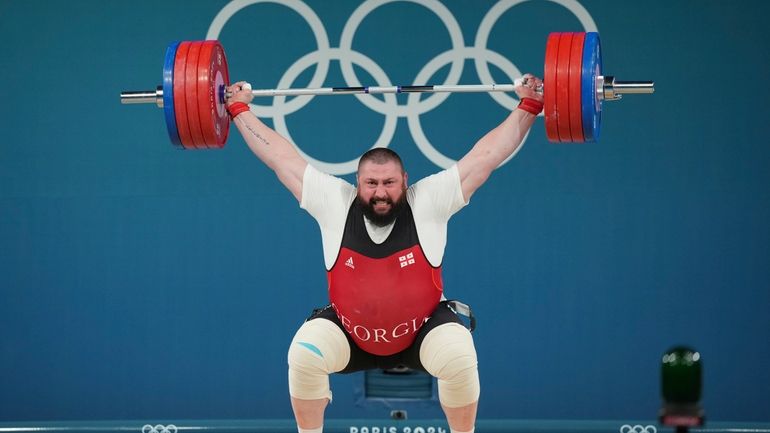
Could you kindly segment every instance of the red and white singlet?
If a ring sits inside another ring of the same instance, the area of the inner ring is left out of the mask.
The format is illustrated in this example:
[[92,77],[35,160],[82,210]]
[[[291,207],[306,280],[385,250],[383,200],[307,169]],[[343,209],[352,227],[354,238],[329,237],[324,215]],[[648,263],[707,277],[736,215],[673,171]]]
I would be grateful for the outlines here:
[[348,214],[341,246],[335,265],[327,272],[329,296],[333,307],[344,327],[357,345],[367,352],[379,355],[389,355],[400,352],[412,344],[417,332],[439,303],[442,295],[441,267],[433,267],[426,259],[418,239],[411,208],[406,205],[387,239],[380,244],[374,243],[368,235],[361,210],[353,203]]

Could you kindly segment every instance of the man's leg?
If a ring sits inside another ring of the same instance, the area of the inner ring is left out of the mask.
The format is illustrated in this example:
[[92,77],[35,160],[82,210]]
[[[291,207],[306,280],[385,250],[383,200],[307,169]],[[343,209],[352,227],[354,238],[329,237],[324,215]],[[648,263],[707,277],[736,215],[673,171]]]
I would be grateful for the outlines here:
[[446,415],[450,429],[454,432],[470,432],[474,430],[478,402],[480,391],[476,352],[470,333],[465,327],[457,323],[447,323],[430,330],[422,342],[419,355],[422,364],[426,371],[438,379],[438,387],[439,399]]
[[291,396],[291,402],[296,422],[300,431],[316,431],[323,426],[324,414],[325,409],[330,399],[325,398],[310,400],[302,400]]
[[329,385],[329,374],[343,370],[349,362],[350,356],[350,348],[347,338],[338,325],[329,320],[318,318],[305,322],[296,333],[288,352],[289,375],[289,390],[293,409],[298,426],[301,431],[305,430],[318,431],[322,428],[325,408],[332,397]]
[[449,425],[453,432],[459,433],[460,432],[470,432],[474,430],[478,401],[476,401],[468,405],[455,408],[448,407],[442,404],[442,408],[446,416]]

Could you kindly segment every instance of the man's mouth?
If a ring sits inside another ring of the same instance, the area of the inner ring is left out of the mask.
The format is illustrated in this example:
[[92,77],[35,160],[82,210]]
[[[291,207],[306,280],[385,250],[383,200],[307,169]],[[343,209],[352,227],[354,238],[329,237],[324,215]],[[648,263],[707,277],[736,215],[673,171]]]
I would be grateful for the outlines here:
[[389,200],[373,200],[372,203],[375,210],[386,210],[390,207],[391,203]]

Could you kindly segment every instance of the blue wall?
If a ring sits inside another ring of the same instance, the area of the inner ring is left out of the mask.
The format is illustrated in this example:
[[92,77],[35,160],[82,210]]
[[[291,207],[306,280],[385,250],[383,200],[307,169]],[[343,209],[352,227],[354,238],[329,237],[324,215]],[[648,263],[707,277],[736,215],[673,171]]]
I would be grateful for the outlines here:
[[[151,106],[121,106],[118,92],[160,85],[164,49],[171,40],[205,39],[226,1],[4,1],[0,1],[0,40],[5,41],[0,68],[0,394],[0,420],[172,418],[290,418],[284,358],[290,338],[309,310],[325,302],[325,278],[317,226],[234,133],[223,151],[180,151],[169,145],[161,110]],[[447,295],[470,302],[480,319],[476,337],[483,389],[481,418],[654,418],[659,405],[659,357],[666,348],[682,342],[697,347],[704,357],[704,404],[711,420],[769,421],[770,359],[770,119],[768,2],[684,1],[609,2],[584,0],[580,3],[602,36],[605,71],[622,79],[656,79],[656,93],[605,105],[600,144],[558,145],[547,143],[541,118],[518,156],[501,168],[452,222],[444,264]],[[298,13],[276,3],[250,5],[233,15],[218,34],[228,53],[231,77],[274,88],[294,61],[317,48],[311,28]],[[361,21],[351,46],[377,63],[394,85],[411,83],[426,63],[452,46],[445,25],[431,10],[413,3],[401,2],[376,8]],[[316,159],[339,162],[353,159],[377,140],[386,118],[352,97],[317,98],[285,119],[294,141]],[[555,2],[531,0],[505,11],[490,32],[488,48],[511,60],[520,71],[542,74],[544,43],[549,31],[581,31],[587,27],[569,10]],[[485,95],[453,95],[418,119],[429,142],[455,160],[510,110]],[[390,147],[403,154],[412,180],[439,170],[417,147],[406,117],[397,117]],[[328,411],[330,417],[383,417],[382,407],[354,405],[357,376],[333,377],[335,401]],[[359,2],[307,0],[306,4],[321,19],[331,47],[339,47],[343,28]],[[495,2],[448,0],[443,3],[462,30],[464,45],[473,47],[478,27]],[[321,85],[347,85],[336,59]],[[470,59],[460,75],[462,84],[480,80]],[[301,72],[291,86],[308,86],[314,67]],[[510,81],[500,64],[490,68],[496,82]],[[441,84],[450,70],[445,65],[429,81]],[[372,83],[374,72],[355,69],[362,82]],[[409,415],[441,416],[436,406]]]

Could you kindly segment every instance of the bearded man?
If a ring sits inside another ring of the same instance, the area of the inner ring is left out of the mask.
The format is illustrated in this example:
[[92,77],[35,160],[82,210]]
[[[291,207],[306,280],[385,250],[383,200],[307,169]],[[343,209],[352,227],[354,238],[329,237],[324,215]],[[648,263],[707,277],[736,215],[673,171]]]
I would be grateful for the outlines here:
[[402,159],[392,150],[377,147],[365,153],[359,160],[356,186],[320,171],[307,163],[287,140],[261,122],[248,108],[253,96],[248,83],[238,82],[229,87],[228,111],[249,147],[278,177],[283,184],[320,225],[330,304],[308,318],[296,333],[288,351],[289,385],[292,406],[300,433],[322,433],[325,408],[332,397],[328,375],[371,369],[405,367],[426,372],[437,378],[439,399],[452,433],[473,432],[480,392],[477,357],[471,334],[444,296],[441,269],[449,218],[469,202],[471,196],[500,164],[517,150],[542,108],[541,80],[527,73],[522,84],[514,88],[521,102],[500,125],[482,137],[456,165],[420,180],[409,187]]

